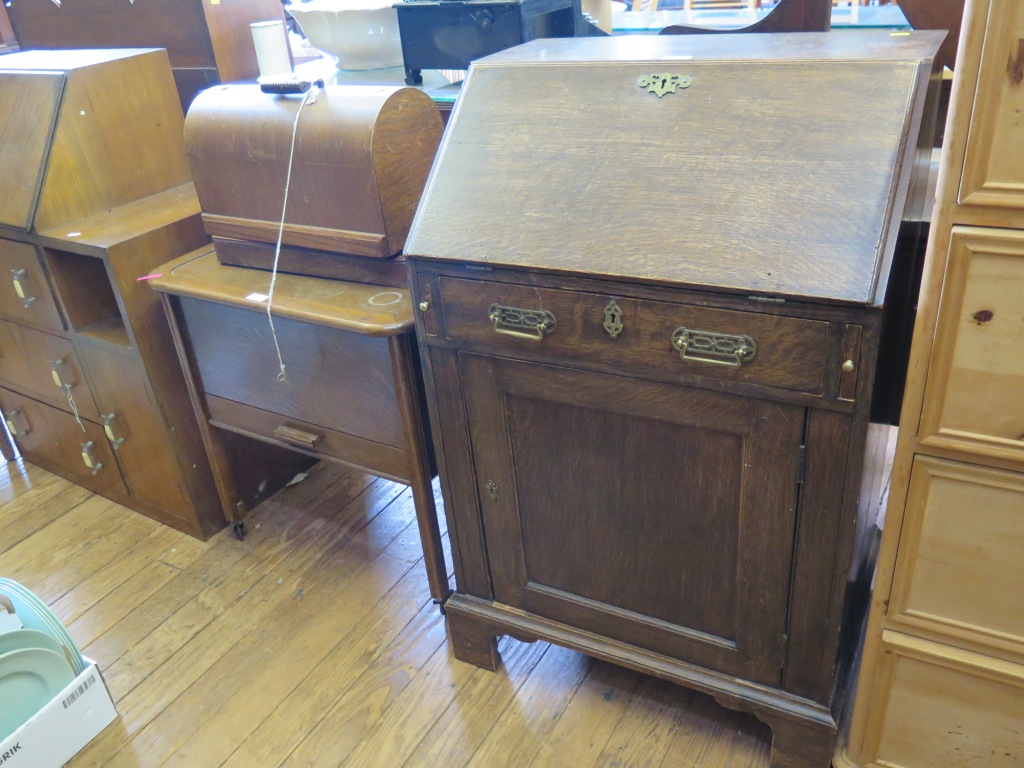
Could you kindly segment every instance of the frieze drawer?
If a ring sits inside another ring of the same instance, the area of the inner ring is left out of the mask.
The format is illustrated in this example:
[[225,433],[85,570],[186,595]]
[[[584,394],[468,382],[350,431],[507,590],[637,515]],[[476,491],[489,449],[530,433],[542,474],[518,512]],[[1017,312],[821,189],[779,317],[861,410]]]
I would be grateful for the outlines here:
[[317,457],[337,460],[401,480],[409,475],[405,453],[402,449],[384,445],[316,424],[284,416],[221,398],[207,396],[207,406],[211,423],[216,426],[287,446]]
[[441,277],[440,288],[446,335],[451,342],[466,342],[517,357],[571,361],[624,368],[634,375],[685,375],[717,378],[820,396],[825,394],[829,324],[823,321],[578,292]]

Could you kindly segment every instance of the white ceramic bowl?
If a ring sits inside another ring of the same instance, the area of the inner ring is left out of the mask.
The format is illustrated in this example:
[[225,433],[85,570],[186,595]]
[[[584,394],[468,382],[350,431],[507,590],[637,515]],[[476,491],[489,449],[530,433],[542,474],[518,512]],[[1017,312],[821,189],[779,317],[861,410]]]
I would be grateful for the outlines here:
[[365,70],[403,66],[403,61],[396,9],[392,7],[393,0],[316,0],[312,2],[287,6],[286,10],[297,22],[311,44],[334,59],[338,68],[344,70]]

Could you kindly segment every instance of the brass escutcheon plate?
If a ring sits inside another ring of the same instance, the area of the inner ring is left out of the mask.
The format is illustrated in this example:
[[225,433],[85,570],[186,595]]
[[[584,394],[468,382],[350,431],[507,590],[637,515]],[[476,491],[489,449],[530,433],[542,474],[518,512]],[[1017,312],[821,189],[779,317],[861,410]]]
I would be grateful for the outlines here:
[[621,309],[615,299],[611,299],[606,306],[604,310],[604,317],[603,328],[609,335],[613,339],[617,338],[624,329],[623,314]]
[[654,73],[641,76],[638,81],[638,85],[661,98],[668,93],[675,93],[678,88],[686,89],[692,84],[692,77],[684,75],[665,73]]

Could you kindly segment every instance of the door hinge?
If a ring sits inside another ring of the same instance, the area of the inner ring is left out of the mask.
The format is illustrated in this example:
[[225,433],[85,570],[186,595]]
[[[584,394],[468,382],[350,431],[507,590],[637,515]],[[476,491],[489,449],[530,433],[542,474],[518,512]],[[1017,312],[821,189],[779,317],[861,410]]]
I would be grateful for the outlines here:
[[799,451],[797,461],[797,484],[801,484],[804,482],[806,473],[806,445],[802,443],[799,447]]
[[782,682],[788,653],[788,633],[784,633],[780,635],[780,663],[779,680]]

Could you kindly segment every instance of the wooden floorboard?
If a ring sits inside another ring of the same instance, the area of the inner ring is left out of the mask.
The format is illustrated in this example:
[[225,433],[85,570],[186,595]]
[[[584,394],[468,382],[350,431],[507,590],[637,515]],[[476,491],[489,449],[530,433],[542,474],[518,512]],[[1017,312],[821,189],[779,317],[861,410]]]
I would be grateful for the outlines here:
[[751,716],[726,710],[706,696],[553,646],[501,638],[502,668],[492,674],[453,659],[443,618],[430,600],[409,489],[336,466],[317,465],[303,481],[283,490],[251,513],[243,542],[225,530],[205,543],[195,540],[18,460],[0,471],[0,574],[21,581],[48,602],[103,673],[121,716],[71,762],[72,768],[156,768],[166,766],[249,768],[376,768],[767,768],[770,732]]

